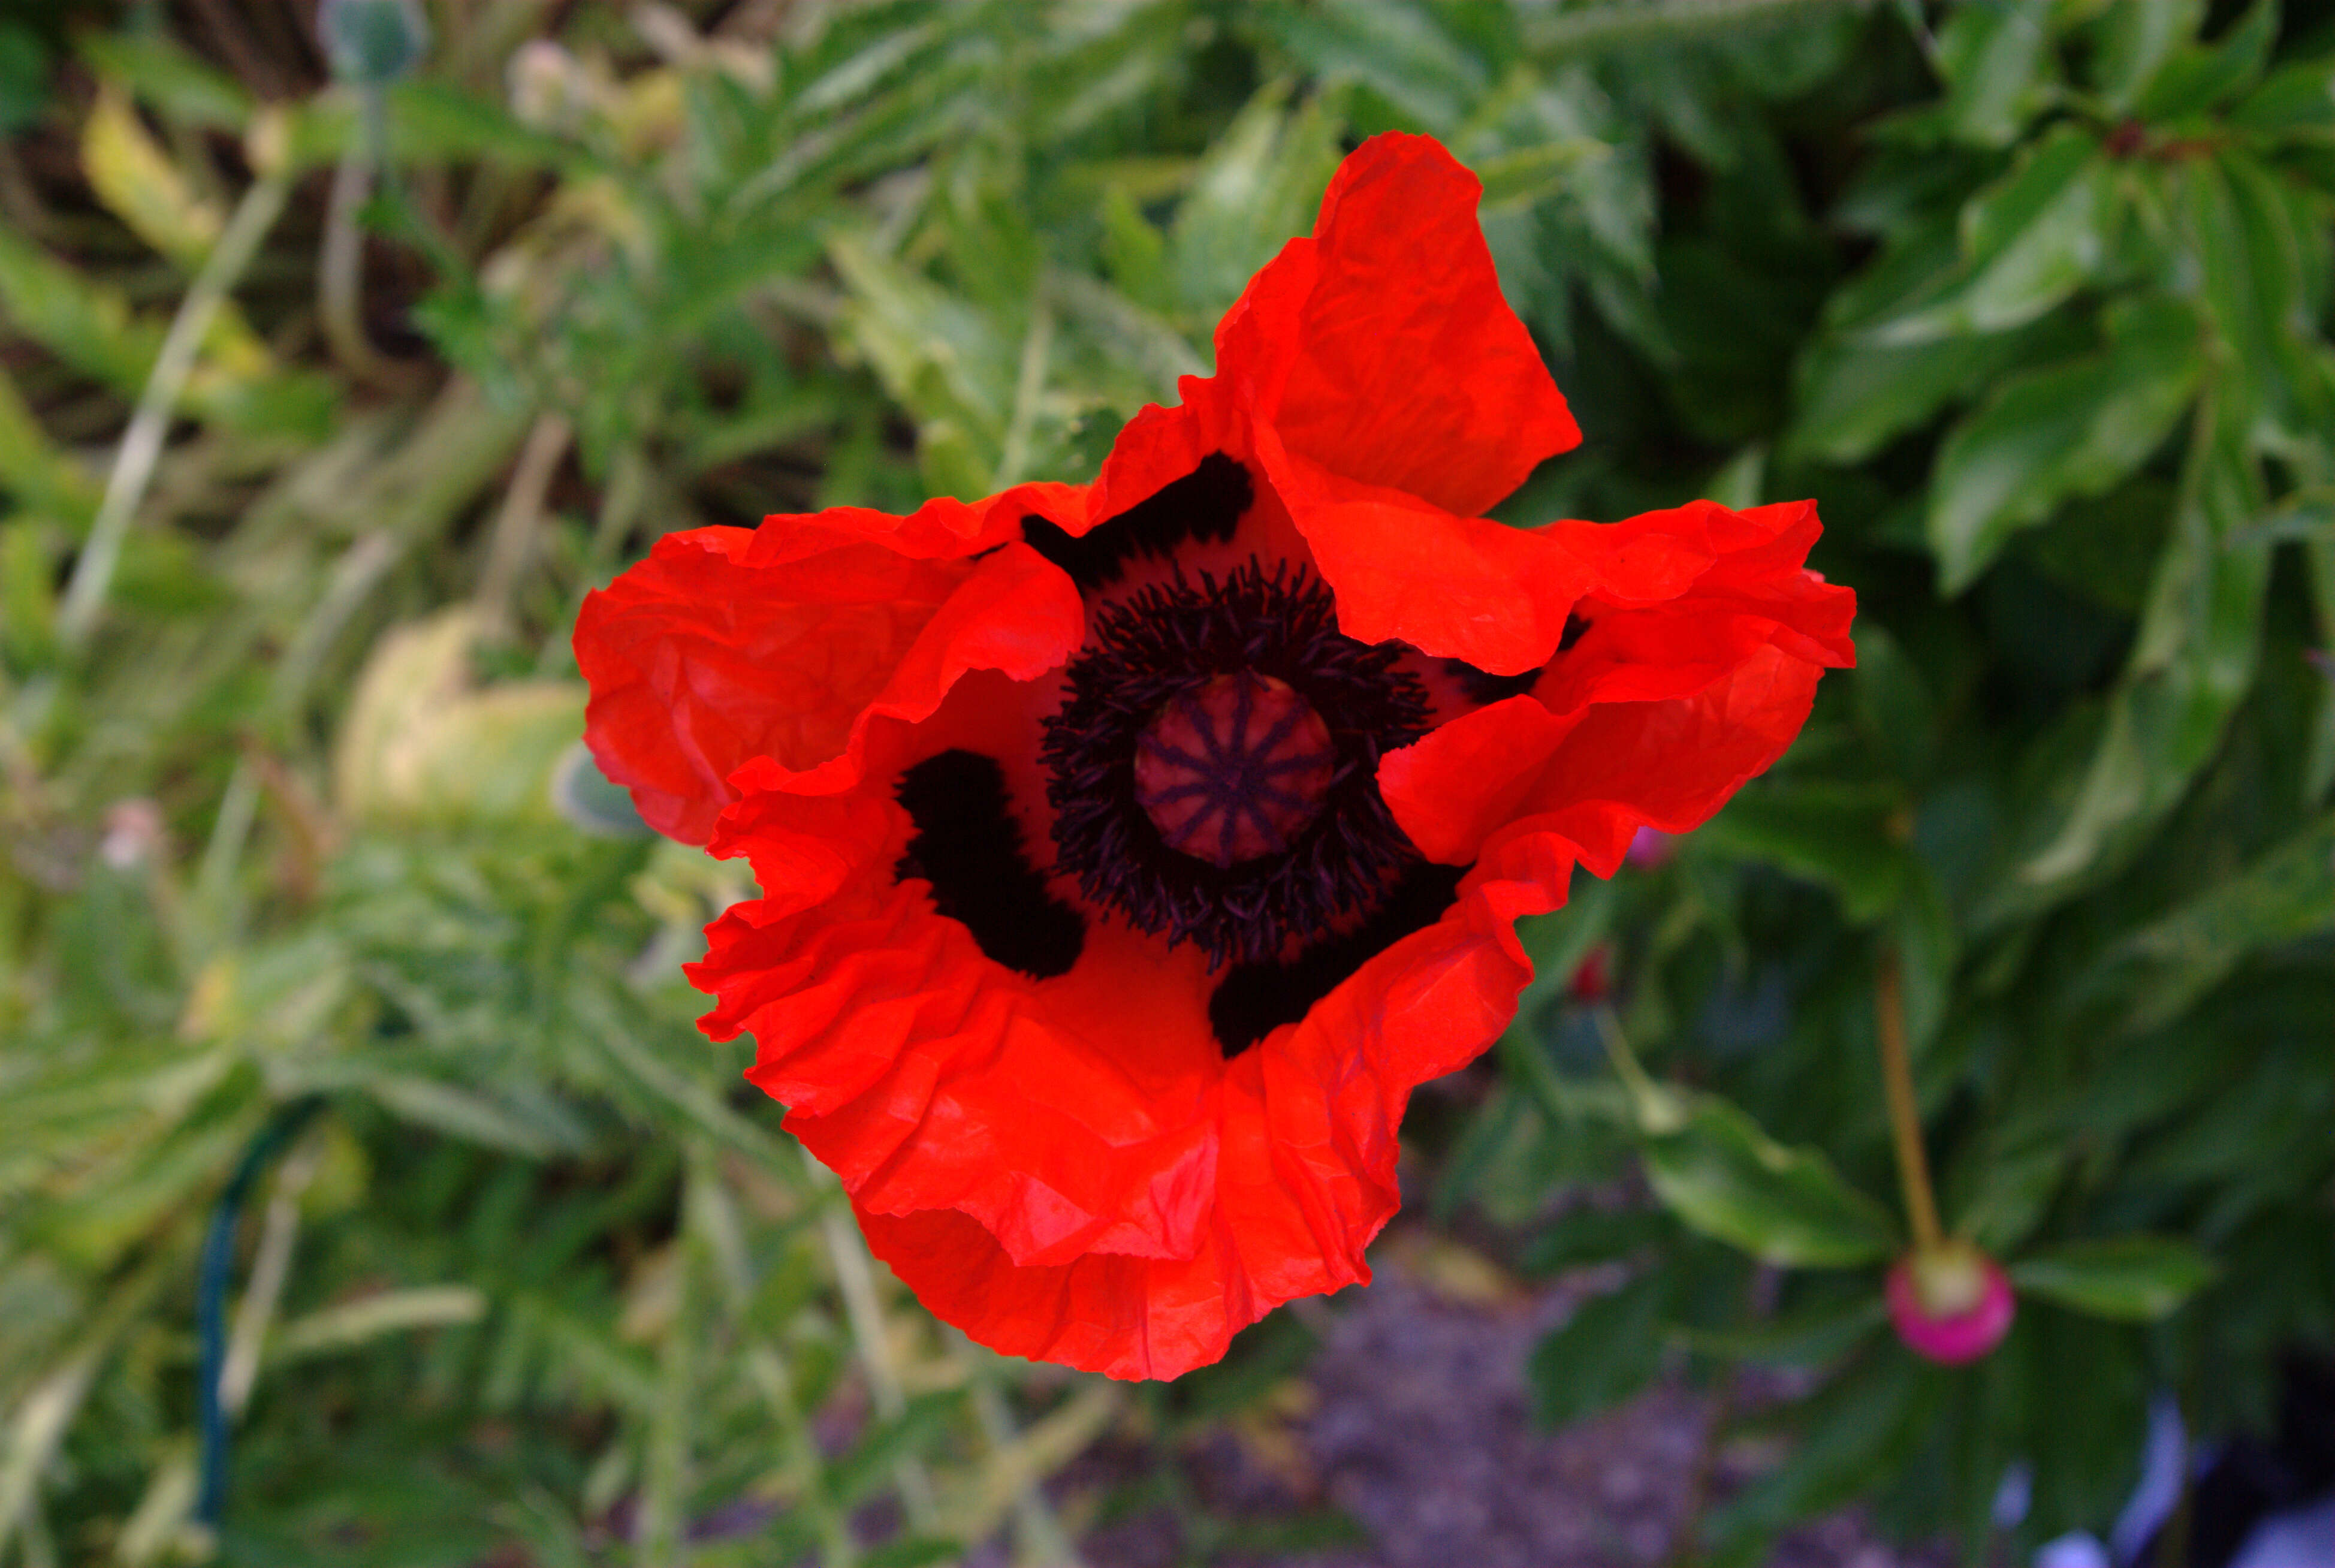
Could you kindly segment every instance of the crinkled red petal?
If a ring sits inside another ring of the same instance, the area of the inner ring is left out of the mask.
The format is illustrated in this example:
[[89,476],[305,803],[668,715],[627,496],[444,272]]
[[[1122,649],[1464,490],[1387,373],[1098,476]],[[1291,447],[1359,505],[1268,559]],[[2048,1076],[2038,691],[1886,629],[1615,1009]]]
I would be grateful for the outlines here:
[[[591,692],[586,739],[605,773],[630,789],[645,821],[671,837],[703,843],[722,808],[737,797],[730,776],[757,759],[807,779],[806,789],[831,789],[857,772],[857,750],[874,717],[924,718],[965,671],[993,668],[1026,680],[1060,664],[1082,636],[1083,610],[1070,581],[1022,544],[999,545],[959,503],[934,503],[908,519],[847,509],[805,518],[775,518],[755,531],[717,527],[664,537],[644,561],[585,602],[574,644]],[[976,563],[960,557],[973,547],[994,551]],[[1008,507],[1016,537],[1021,509]],[[896,525],[887,534],[867,520]]]
[[1271,426],[1260,426],[1252,432],[1256,460],[1284,502],[1337,601],[1341,631],[1363,643],[1401,642],[1438,658],[1458,658],[1493,673],[1512,674],[1542,666],[1555,653],[1574,600],[1594,583],[1588,566],[1557,542],[1535,532],[1447,512],[1400,491],[1359,483],[1287,452]]
[[1611,875],[1640,827],[1681,833],[1703,822],[1744,781],[1771,764],[1804,724],[1820,669],[1853,664],[1853,593],[1820,581],[1801,566],[1819,530],[1813,505],[1794,502],[1739,514],[1703,501],[1616,525],[1557,524],[1537,535],[1585,563],[1594,585],[1578,604],[1589,627],[1533,692],[1449,721],[1415,745],[1389,754],[1381,764],[1380,788],[1397,820],[1429,858],[1464,866],[1519,819],[1565,834],[1596,875]]
[[1188,1256],[1153,1259],[1099,1251],[1041,1265],[1022,1263],[994,1232],[960,1212],[859,1213],[872,1246],[929,1309],[994,1349],[1126,1378],[1169,1378],[1221,1358],[1232,1335],[1284,1302],[1370,1280],[1364,1249],[1398,1207],[1398,1129],[1412,1089],[1479,1055],[1506,1026],[1532,969],[1512,931],[1513,920],[1561,904],[1571,861],[1561,841],[1545,835],[1511,846],[1501,863],[1472,876],[1449,915],[1372,959],[1295,1025],[1285,1026],[1226,1067],[1215,1092],[1216,1180]]
[[1274,426],[1290,452],[1367,485],[1402,490],[1462,517],[1481,512],[1512,491],[1542,459],[1576,445],[1581,434],[1528,333],[1506,302],[1477,218],[1481,182],[1430,138],[1388,132],[1372,138],[1342,161],[1329,186],[1311,238],[1294,241],[1259,274],[1219,329],[1217,380],[1245,384],[1257,416]]

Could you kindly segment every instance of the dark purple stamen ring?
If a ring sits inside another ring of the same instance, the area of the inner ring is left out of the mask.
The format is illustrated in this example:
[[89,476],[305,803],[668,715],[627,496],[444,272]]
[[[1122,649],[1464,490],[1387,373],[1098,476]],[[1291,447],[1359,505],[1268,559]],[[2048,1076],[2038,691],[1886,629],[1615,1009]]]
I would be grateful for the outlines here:
[[[1305,570],[1248,562],[1220,581],[1206,574],[1149,586],[1094,612],[1087,645],[1068,667],[1066,701],[1045,722],[1042,750],[1054,815],[1055,869],[1140,930],[1200,944],[1216,965],[1275,959],[1375,907],[1418,856],[1381,800],[1374,779],[1381,754],[1424,734],[1430,715],[1423,686],[1400,666],[1399,647],[1365,645],[1339,633],[1332,594]],[[1292,699],[1318,726],[1318,736],[1301,717],[1276,735]],[[1232,750],[1259,759],[1263,769],[1245,771]]]

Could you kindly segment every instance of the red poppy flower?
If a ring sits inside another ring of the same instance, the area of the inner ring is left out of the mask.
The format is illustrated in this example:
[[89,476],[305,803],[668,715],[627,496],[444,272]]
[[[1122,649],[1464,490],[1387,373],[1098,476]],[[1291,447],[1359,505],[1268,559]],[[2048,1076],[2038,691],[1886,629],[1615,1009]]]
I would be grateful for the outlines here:
[[673,534],[584,609],[576,633],[594,754],[661,831],[751,861],[764,895],[718,918],[692,980],[717,999],[705,1031],[757,1040],[751,1079],[790,1108],[786,1125],[841,1177],[873,1248],[932,1311],[997,1350],[1131,1378],[1172,1376],[1220,1357],[1231,1335],[1280,1302],[1369,1279],[1363,1248],[1398,1207],[1397,1132],[1411,1089],[1478,1056],[1506,1025],[1531,970],[1512,923],[1561,905],[1574,864],[1611,876],[1640,827],[1689,830],[1779,754],[1805,721],[1820,667],[1848,664],[1853,597],[1801,568],[1818,526],[1808,503],[1735,513],[1703,502],[1618,524],[1507,528],[1479,515],[1579,433],[1526,330],[1505,305],[1474,215],[1481,187],[1431,140],[1388,134],[1344,160],[1314,227],[1262,270],[1216,332],[1217,373],[1129,421],[1093,485],[1025,484],[975,503],[936,498],[905,518],[852,508]]

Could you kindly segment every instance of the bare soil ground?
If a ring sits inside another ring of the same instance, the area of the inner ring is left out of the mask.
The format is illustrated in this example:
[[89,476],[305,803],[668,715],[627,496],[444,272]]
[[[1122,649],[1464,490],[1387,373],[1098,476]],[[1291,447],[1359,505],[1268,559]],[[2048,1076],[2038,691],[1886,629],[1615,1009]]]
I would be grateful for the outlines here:
[[[1578,1280],[1532,1291],[1456,1289],[1399,1244],[1384,1249],[1377,1283],[1316,1307],[1321,1345],[1300,1375],[1272,1391],[1259,1411],[1178,1460],[1206,1514],[1243,1522],[1217,1546],[1192,1539],[1191,1514],[1154,1507],[1091,1528],[1081,1546],[1092,1568],[1160,1568],[1204,1562],[1233,1568],[1640,1568],[1670,1561],[1700,1464],[1711,1401],[1671,1379],[1603,1417],[1559,1431],[1535,1423],[1524,1370],[1534,1341],[1582,1296]],[[1904,1553],[1875,1540],[1854,1513],[1828,1518],[1789,1536],[1771,1560],[1774,1568],[1933,1568],[1943,1553]],[[1332,1534],[1342,1514],[1352,1543],[1286,1553],[1257,1550],[1275,1520],[1316,1522],[1309,1534]],[[1706,1477],[1712,1496],[1739,1484],[1759,1457],[1722,1446]],[[1136,1456],[1104,1450],[1062,1478],[1071,1491]]]

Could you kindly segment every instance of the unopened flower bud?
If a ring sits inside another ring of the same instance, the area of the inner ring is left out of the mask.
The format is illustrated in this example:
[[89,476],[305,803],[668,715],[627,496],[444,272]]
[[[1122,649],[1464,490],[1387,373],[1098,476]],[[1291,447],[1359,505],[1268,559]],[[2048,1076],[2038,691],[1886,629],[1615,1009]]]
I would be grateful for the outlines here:
[[1918,1355],[1943,1365],[1961,1365],[1983,1358],[2001,1341],[2015,1317],[2016,1302],[2008,1276],[1999,1264],[1968,1242],[1948,1241],[1931,1250],[1908,1252],[1893,1264],[1885,1279],[1885,1297],[1892,1322],[1901,1339]]
[[430,43],[430,26],[418,0],[322,0],[317,19],[319,35],[335,77],[361,86],[380,87],[404,76],[419,61]]

